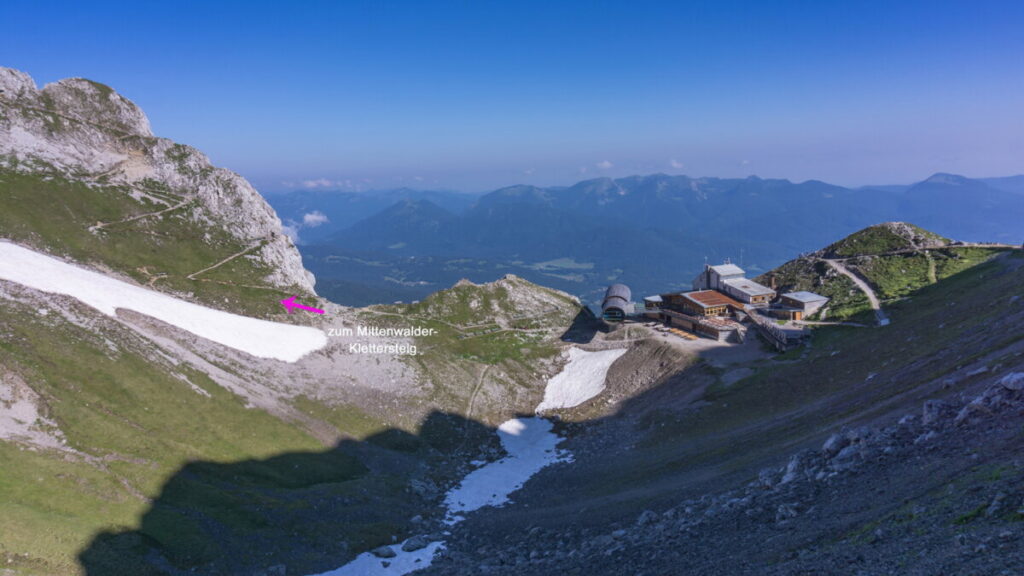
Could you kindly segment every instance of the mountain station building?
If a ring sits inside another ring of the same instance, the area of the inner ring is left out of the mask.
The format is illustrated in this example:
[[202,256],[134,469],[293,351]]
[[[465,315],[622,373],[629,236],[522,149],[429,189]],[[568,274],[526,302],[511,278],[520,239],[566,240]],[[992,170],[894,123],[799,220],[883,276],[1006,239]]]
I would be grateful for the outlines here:
[[798,321],[818,311],[828,302],[828,298],[806,291],[786,293],[780,296],[774,288],[765,286],[746,277],[746,272],[734,264],[728,262],[715,266],[705,265],[705,269],[692,282],[692,291],[662,294],[644,298],[644,317],[664,322],[667,326],[679,328],[721,341],[732,342],[744,342],[748,326],[752,326],[771,344],[782,351],[800,340],[793,338],[791,332],[801,332],[798,328],[787,332],[779,327],[771,317]]

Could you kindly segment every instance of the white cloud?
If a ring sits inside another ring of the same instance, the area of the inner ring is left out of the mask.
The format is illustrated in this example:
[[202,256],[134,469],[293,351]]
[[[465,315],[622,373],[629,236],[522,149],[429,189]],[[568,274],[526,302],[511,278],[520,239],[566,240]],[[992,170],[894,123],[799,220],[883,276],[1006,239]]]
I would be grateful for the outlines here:
[[283,224],[282,227],[282,232],[292,240],[292,242],[298,244],[299,242],[299,236],[297,227],[293,225],[289,224]]
[[676,169],[680,169],[684,167],[684,164],[675,159],[670,159],[669,164],[671,168]]
[[310,189],[321,188],[327,188],[336,186],[335,182],[325,178],[320,178],[318,179],[314,179],[306,180],[302,181],[302,187]]
[[612,168],[614,166],[613,163],[608,160],[604,160],[594,164],[598,169],[605,170]]
[[522,172],[526,175],[530,175],[534,174],[535,170],[534,168],[529,168],[527,169],[526,169]]
[[741,166],[746,166],[750,164],[750,161],[745,159],[741,162]]
[[354,179],[348,178],[335,180],[321,177],[296,181],[285,181],[281,183],[289,188],[303,190],[340,190],[361,191],[365,189],[365,185],[372,181],[366,178],[360,179]]
[[328,216],[319,211],[313,211],[303,215],[303,225],[311,228],[316,227],[329,222]]

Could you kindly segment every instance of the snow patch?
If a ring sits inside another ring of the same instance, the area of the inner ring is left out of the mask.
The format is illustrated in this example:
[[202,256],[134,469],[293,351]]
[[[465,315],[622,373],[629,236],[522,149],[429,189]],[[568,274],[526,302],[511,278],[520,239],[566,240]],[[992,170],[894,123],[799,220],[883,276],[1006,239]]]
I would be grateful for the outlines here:
[[552,432],[553,424],[544,418],[521,418],[509,420],[500,425],[497,431],[500,440],[508,456],[470,472],[457,487],[448,492],[445,499],[448,515],[447,524],[455,524],[461,518],[459,513],[471,512],[485,506],[501,506],[509,501],[509,495],[518,489],[537,472],[548,465],[558,462],[570,461],[571,457],[567,452],[556,448],[562,439]]
[[596,352],[588,352],[575,347],[568,351],[569,362],[561,372],[550,379],[545,390],[544,399],[537,408],[537,413],[555,409],[575,407],[600,394],[605,388],[606,375],[611,365],[627,351],[623,349],[615,349]]
[[0,279],[11,281],[40,291],[70,296],[107,315],[116,317],[116,309],[129,309],[165,322],[204,338],[258,357],[293,362],[308,354],[325,346],[328,340],[322,330],[272,322],[237,315],[187,302],[90,271],[11,243],[0,241]]
[[[521,488],[532,476],[547,466],[559,462],[572,462],[572,455],[566,450],[557,449],[563,439],[553,432],[553,423],[547,419],[536,417],[510,419],[498,427],[497,434],[508,456],[488,464],[475,459],[470,464],[476,468],[465,476],[460,484],[447,493],[444,502],[447,512],[444,523],[450,526],[465,520],[465,514],[487,506],[499,507],[510,501],[509,495]],[[546,387],[544,400],[537,408],[538,413],[546,409],[576,406],[603,391],[608,368],[627,350],[619,349],[596,352],[588,352],[573,347],[568,353],[569,362],[558,375],[550,379]],[[412,552],[403,552],[400,544],[390,547],[396,554],[395,558],[381,559],[368,552],[338,569],[316,576],[401,576],[430,565],[435,551],[444,547],[444,542],[436,540],[423,549]]]
[[341,567],[315,576],[401,576],[420,569],[430,566],[436,552],[443,548],[443,542],[432,542],[422,549],[410,552],[403,551],[401,547],[404,542],[389,547],[397,554],[393,558],[382,559],[369,552],[362,553],[352,561]]

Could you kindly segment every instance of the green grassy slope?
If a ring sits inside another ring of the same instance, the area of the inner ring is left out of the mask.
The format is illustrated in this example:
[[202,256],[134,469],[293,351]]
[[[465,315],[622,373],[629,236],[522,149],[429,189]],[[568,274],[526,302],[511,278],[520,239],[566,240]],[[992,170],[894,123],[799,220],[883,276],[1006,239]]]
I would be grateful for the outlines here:
[[769,283],[773,276],[780,292],[801,291],[810,291],[829,298],[828,319],[840,321],[869,319],[871,315],[870,303],[861,290],[846,276],[836,273],[826,262],[813,258],[800,258],[784,264],[771,272],[757,278],[758,282]]
[[832,244],[821,251],[826,258],[844,258],[856,256],[881,254],[901,250],[912,249],[929,246],[939,246],[948,244],[949,240],[937,234],[907,223],[886,223],[868,227]]
[[936,234],[912,225],[903,223],[888,223],[867,228],[851,235],[817,252],[791,261],[759,277],[758,281],[769,283],[773,278],[781,292],[808,290],[830,298],[827,313],[828,320],[850,320],[871,322],[872,316],[868,299],[850,279],[838,273],[829,266],[825,259],[841,259],[848,269],[863,278],[874,290],[884,306],[915,291],[984,262],[1008,250],[1004,248],[959,246]]
[[[0,565],[26,574],[74,574],[80,570],[76,556],[98,532],[135,527],[145,512],[144,540],[116,540],[117,548],[93,550],[93,554],[107,554],[113,573],[145,573],[140,560],[150,545],[158,545],[170,559],[185,566],[200,564],[233,549],[242,554],[255,537],[284,542],[295,536],[324,553],[377,546],[403,530],[412,507],[403,478],[368,474],[367,468],[350,453],[328,451],[305,431],[254,408],[191,368],[155,361],[149,344],[81,305],[74,310],[91,325],[82,328],[54,314],[39,316],[30,305],[7,302],[0,309],[0,365],[29,382],[44,401],[43,412],[56,422],[74,453],[35,451],[0,441]],[[251,462],[243,467],[233,467],[228,478],[218,466],[194,467],[169,490],[165,483],[187,463],[199,460],[214,463]],[[357,502],[327,518],[312,509],[318,502],[355,497]],[[362,422],[338,418],[333,423],[356,440],[369,433]],[[303,459],[301,469],[279,454],[321,454]],[[160,507],[151,511],[149,500],[160,496]]]
[[508,416],[510,406],[527,409],[532,405],[522,399],[527,395],[542,394],[546,365],[557,359],[561,346],[559,339],[584,308],[576,299],[564,293],[538,286],[520,278],[510,276],[493,283],[477,285],[464,283],[436,293],[418,303],[369,307],[360,316],[364,323],[385,327],[421,326],[436,329],[436,334],[418,339],[418,345],[423,353],[409,360],[432,382],[431,400],[438,405],[467,412],[475,389],[486,379],[486,383],[494,386],[493,402],[483,399],[473,405],[472,417],[493,424]]
[[953,246],[945,248],[922,250],[913,253],[869,257],[859,257],[848,261],[847,266],[867,280],[873,287],[883,302],[905,296],[925,286],[956,274],[988,260],[1005,251],[1004,249]]
[[[417,341],[426,353],[408,360],[434,384],[428,403],[455,414],[432,417],[403,432],[354,405],[330,403],[299,395],[290,402],[300,411],[335,427],[346,440],[340,450],[327,449],[303,428],[251,407],[195,369],[163,360],[147,340],[81,304],[68,304],[74,322],[59,313],[37,314],[32,298],[9,300],[0,308],[0,364],[29,384],[43,400],[40,410],[61,429],[73,453],[29,450],[15,443],[0,442],[0,563],[20,574],[77,574],[84,564],[111,573],[148,574],[155,569],[145,558],[154,550],[178,568],[218,573],[260,541],[263,556],[251,558],[253,570],[280,562],[310,572],[326,569],[325,558],[342,559],[411,532],[410,517],[438,513],[430,495],[410,492],[410,478],[427,478],[438,487],[447,484],[481,444],[494,443],[493,431],[458,416],[469,411],[476,387],[499,391],[490,397],[485,390],[475,402],[473,420],[495,420],[535,404],[522,399],[542,392],[545,364],[557,356],[560,337],[581,309],[577,301],[566,295],[514,278],[483,286],[462,285],[412,305],[379,307],[362,313],[365,324],[437,327],[439,334]],[[525,314],[516,304],[535,303]]]

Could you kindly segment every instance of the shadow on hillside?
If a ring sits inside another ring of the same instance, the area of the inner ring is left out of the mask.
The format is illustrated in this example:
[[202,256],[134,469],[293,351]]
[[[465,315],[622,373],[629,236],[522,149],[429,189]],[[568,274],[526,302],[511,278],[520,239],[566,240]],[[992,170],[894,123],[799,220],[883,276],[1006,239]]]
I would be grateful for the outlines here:
[[588,343],[592,341],[596,333],[602,329],[602,324],[590,310],[585,306],[580,309],[569,328],[561,335],[561,340],[565,342],[580,343]]
[[85,574],[92,576],[207,574],[314,574],[337,568],[360,551],[392,542],[392,536],[412,535],[416,529],[409,519],[419,514],[426,518],[440,514],[439,498],[447,481],[457,476],[458,467],[472,458],[459,452],[459,445],[475,447],[497,441],[493,429],[451,413],[433,412],[423,422],[417,435],[390,428],[361,441],[344,440],[326,451],[284,453],[268,458],[229,462],[189,461],[168,479],[135,528],[98,533],[78,557]]

